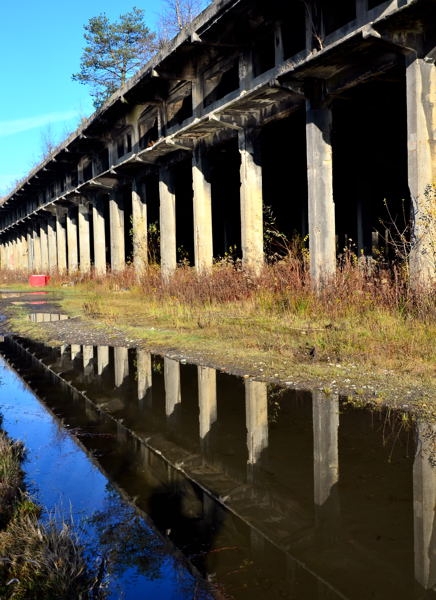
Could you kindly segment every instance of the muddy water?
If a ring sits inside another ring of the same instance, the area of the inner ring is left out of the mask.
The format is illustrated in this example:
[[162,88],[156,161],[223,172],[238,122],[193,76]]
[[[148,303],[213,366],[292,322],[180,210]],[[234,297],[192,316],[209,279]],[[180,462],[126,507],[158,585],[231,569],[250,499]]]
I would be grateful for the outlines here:
[[[91,498],[96,488],[90,482],[89,465],[110,480],[111,497],[132,499],[151,531],[155,526],[163,538],[180,550],[203,578],[213,582],[223,597],[239,599],[415,599],[436,597],[436,539],[434,529],[436,478],[435,427],[423,422],[415,422],[403,415],[354,407],[343,398],[277,387],[150,354],[141,350],[76,345],[52,349],[21,339],[6,339],[0,346],[2,355],[56,418],[59,438],[67,431],[91,459],[82,476],[77,462],[49,456],[34,476],[43,493],[52,496],[57,473],[65,465],[76,485],[62,492],[64,504],[74,497],[79,486]],[[129,547],[120,549],[120,554],[136,553],[136,563],[151,561],[149,538],[128,531],[122,518],[113,536],[116,541],[129,539]],[[195,597],[195,591],[182,589],[186,582],[172,595],[151,595],[157,598]],[[21,398],[17,397],[11,419],[22,422]],[[104,528],[109,517],[103,512],[89,530]],[[161,578],[166,582],[175,581],[170,569]],[[96,512],[87,505],[82,512]]]

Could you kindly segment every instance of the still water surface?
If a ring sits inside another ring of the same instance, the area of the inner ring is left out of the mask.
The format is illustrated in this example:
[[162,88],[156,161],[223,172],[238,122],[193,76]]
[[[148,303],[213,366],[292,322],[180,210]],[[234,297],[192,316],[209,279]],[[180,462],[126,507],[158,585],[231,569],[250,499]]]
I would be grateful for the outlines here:
[[[201,598],[200,583],[171,548],[173,543],[201,575],[214,584],[217,597],[240,599],[400,599],[435,598],[436,560],[434,513],[436,499],[435,426],[394,413],[357,408],[343,398],[273,386],[133,349],[85,346],[65,346],[53,349],[21,339],[6,338],[0,346],[5,361],[18,371],[25,386],[4,366],[2,370],[1,407],[8,433],[25,441],[30,452],[26,472],[40,502],[50,508],[59,504],[81,517],[98,516],[84,528],[90,544],[99,544],[99,553],[111,551],[105,544],[117,545],[119,565],[114,566],[114,582],[131,598]],[[130,499],[141,512],[140,520],[122,498]]]

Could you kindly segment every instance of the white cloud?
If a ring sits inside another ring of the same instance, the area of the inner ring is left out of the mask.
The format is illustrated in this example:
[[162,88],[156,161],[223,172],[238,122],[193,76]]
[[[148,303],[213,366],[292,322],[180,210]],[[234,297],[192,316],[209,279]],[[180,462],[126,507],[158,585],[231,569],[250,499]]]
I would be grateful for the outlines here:
[[67,121],[79,116],[77,110],[69,110],[71,111],[49,113],[49,114],[42,115],[14,120],[4,121],[0,121],[0,137],[4,137],[45,126],[52,123]]

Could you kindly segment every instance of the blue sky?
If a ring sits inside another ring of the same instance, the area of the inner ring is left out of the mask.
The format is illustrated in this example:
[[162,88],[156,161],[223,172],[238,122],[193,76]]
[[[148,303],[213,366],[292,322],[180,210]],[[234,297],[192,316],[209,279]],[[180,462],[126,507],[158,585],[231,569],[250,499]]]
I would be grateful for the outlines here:
[[83,27],[91,17],[104,13],[113,21],[136,6],[145,10],[145,21],[151,29],[155,29],[159,13],[163,10],[164,0],[134,0],[130,2],[115,0],[3,0],[1,10],[0,41],[0,71],[1,81],[0,106],[0,197],[11,191],[15,183],[40,162],[48,140],[58,143],[77,127],[81,118],[90,116],[94,110],[87,86],[71,81],[71,75],[80,70],[80,57],[84,46]]

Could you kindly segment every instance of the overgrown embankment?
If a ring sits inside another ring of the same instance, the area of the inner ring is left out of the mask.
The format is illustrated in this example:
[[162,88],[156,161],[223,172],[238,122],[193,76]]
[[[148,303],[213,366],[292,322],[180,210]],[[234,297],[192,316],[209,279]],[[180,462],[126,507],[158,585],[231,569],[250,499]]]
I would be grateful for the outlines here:
[[95,581],[88,569],[82,553],[81,547],[71,527],[65,523],[60,527],[53,521],[43,524],[39,521],[40,509],[23,491],[23,474],[21,463],[24,456],[24,449],[22,443],[13,441],[0,429],[0,598],[19,600],[41,600],[47,598],[58,598],[75,600],[102,597],[97,595],[91,595]]
[[131,269],[102,278],[87,277],[53,278],[50,290],[62,291],[61,305],[74,319],[37,326],[24,319],[19,305],[15,305],[10,327],[15,331],[52,342],[92,343],[92,331],[99,340],[103,334],[108,344],[140,345],[154,351],[174,354],[235,373],[298,386],[315,386],[329,392],[338,392],[383,403],[435,413],[436,385],[436,295],[434,290],[412,291],[399,271],[362,267],[355,261],[344,261],[333,281],[318,293],[314,293],[302,261],[290,258],[265,267],[257,277],[240,269],[237,264],[224,262],[217,264],[208,275],[198,275],[192,268],[180,267],[169,282],[163,285],[158,268],[150,267],[139,280]]

